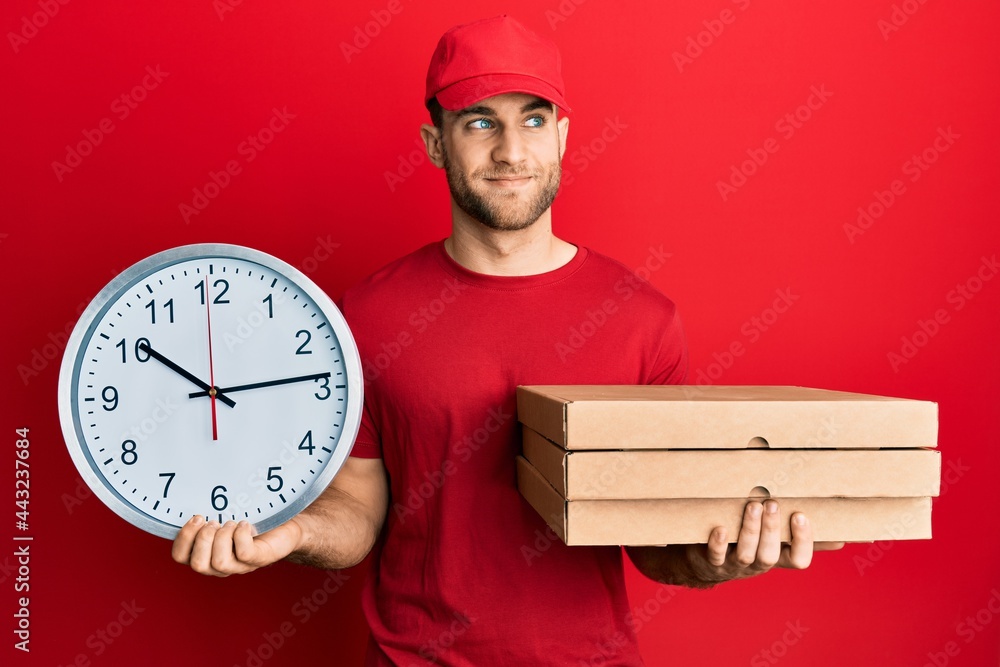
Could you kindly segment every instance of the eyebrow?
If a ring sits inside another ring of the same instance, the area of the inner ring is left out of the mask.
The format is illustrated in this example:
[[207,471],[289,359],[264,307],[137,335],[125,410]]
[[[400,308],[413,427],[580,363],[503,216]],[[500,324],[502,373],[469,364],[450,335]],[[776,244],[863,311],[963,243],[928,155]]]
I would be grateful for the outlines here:
[[[478,105],[465,108],[455,112],[457,118],[473,115],[480,116],[495,116],[496,112],[493,108],[483,105]],[[522,114],[541,109],[547,109],[551,110],[552,103],[540,98],[536,98],[522,106],[521,111]]]

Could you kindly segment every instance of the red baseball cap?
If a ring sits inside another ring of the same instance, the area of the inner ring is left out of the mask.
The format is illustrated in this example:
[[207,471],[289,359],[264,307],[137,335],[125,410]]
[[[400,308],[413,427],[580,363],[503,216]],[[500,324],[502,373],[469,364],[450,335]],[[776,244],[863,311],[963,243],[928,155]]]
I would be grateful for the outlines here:
[[561,73],[561,58],[555,43],[531,31],[510,16],[503,15],[453,27],[442,36],[431,59],[426,81],[425,104],[435,97],[444,109],[457,111],[488,97],[506,93],[528,93],[554,103],[565,112],[570,111],[564,97],[564,84]]

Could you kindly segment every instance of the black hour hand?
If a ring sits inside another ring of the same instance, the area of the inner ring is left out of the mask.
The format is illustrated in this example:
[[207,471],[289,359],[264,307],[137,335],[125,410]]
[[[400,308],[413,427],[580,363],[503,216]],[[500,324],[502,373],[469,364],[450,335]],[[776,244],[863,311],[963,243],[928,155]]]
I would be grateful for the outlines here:
[[[212,389],[212,387],[150,347],[147,343],[140,343],[138,347],[141,351],[145,352],[155,359],[191,382],[205,390],[191,396],[207,396]],[[230,407],[235,407],[235,402],[227,396],[223,395],[222,390],[216,388],[216,398]]]

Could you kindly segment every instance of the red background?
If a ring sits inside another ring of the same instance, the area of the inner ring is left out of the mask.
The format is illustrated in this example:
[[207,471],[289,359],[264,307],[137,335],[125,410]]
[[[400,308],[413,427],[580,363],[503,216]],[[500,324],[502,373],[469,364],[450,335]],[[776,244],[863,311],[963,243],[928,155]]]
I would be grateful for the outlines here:
[[[3,449],[0,536],[13,545],[14,427],[31,428],[31,655],[13,650],[13,546],[0,551],[0,663],[138,665],[190,654],[193,664],[314,664],[359,664],[367,637],[358,601],[364,566],[307,619],[293,607],[323,584],[324,573],[283,563],[252,575],[221,580],[199,577],[170,561],[168,543],[133,529],[83,492],[57,427],[58,348],[81,309],[114,274],[149,254],[180,244],[214,241],[253,245],[307,270],[333,297],[377,267],[449,232],[445,178],[415,151],[426,62],[440,33],[452,24],[507,11],[561,45],[572,115],[564,186],[554,210],[556,233],[639,267],[659,248],[672,255],[650,280],[678,303],[690,338],[693,370],[725,384],[796,384],[939,401],[945,485],[934,506],[934,540],[856,545],[818,557],[808,572],[779,572],[705,592],[662,589],[629,570],[630,596],[645,620],[638,636],[648,665],[996,665],[1000,654],[1000,622],[988,604],[1000,595],[1000,532],[996,531],[1000,280],[975,281],[1000,246],[996,199],[998,163],[996,28],[1000,6],[990,2],[779,3],[756,0],[610,3],[599,0],[480,2],[458,10],[419,2],[160,3],[11,0],[2,9],[3,161],[0,263],[3,273]],[[241,170],[187,223],[179,209],[232,159]],[[270,122],[274,108],[295,115],[252,162],[238,147]],[[845,231],[896,179],[905,189],[861,235]],[[106,118],[114,128],[68,173],[53,168]],[[718,184],[769,141],[766,161],[723,199]],[[951,128],[951,143],[914,182],[906,164]],[[799,298],[764,331],[753,323],[786,288]],[[124,118],[121,98],[143,84],[147,66],[162,73]],[[295,631],[270,652],[265,639],[283,626]],[[122,603],[141,609],[125,628],[117,625]],[[920,345],[893,367],[888,354],[903,352],[904,337]],[[802,121],[792,135],[781,119],[798,109]],[[980,289],[958,308],[957,285]],[[940,308],[946,323],[928,326]],[[734,341],[744,353],[725,357]]]

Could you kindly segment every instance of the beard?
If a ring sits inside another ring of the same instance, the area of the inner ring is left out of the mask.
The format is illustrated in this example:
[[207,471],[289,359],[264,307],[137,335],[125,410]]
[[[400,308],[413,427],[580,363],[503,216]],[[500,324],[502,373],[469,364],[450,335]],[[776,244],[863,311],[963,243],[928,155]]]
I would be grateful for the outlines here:
[[[453,166],[445,149],[443,158],[445,171],[452,197],[458,206],[468,215],[490,229],[498,231],[517,231],[531,226],[552,205],[559,188],[561,176],[561,165],[558,160],[535,171],[506,168],[479,169],[468,175]],[[522,199],[522,193],[494,188],[492,192],[483,193],[474,189],[471,183],[497,177],[530,177],[537,185],[534,193],[525,193],[528,199]]]

